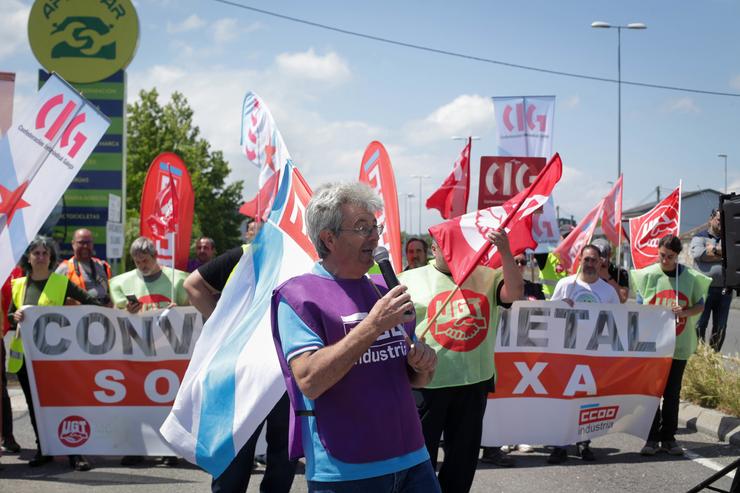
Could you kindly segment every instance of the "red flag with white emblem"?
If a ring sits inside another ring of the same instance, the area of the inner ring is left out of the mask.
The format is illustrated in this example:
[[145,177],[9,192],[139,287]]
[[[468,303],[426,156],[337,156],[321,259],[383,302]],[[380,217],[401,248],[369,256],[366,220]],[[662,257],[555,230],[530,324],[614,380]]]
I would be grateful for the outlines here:
[[470,186],[470,178],[469,174],[471,146],[472,140],[470,136],[466,145],[455,163],[452,171],[447,177],[441,186],[427,199],[426,204],[427,209],[438,209],[443,219],[450,219],[462,215],[466,213]]
[[583,247],[590,242],[604,209],[604,204],[606,199],[602,199],[578,224],[569,234],[557,247],[553,252],[560,260],[561,265],[572,274],[577,273],[580,260],[580,252]]
[[495,269],[501,265],[501,260],[496,248],[487,240],[486,235],[489,231],[503,229],[508,232],[511,249],[514,255],[536,246],[531,230],[532,214],[539,210],[549,197],[562,174],[562,161],[556,152],[531,185],[501,206],[496,206],[469,213],[432,227],[429,231],[441,248],[456,284],[461,285],[477,265],[486,265]]
[[640,269],[658,261],[658,243],[662,237],[668,234],[678,235],[680,223],[680,205],[681,185],[647,213],[629,220],[632,259],[636,269]]
[[622,217],[622,204],[623,182],[623,177],[621,175],[610,191],[604,199],[603,215],[601,219],[602,223],[601,227],[604,234],[609,241],[614,244],[619,244],[622,233],[621,223]]

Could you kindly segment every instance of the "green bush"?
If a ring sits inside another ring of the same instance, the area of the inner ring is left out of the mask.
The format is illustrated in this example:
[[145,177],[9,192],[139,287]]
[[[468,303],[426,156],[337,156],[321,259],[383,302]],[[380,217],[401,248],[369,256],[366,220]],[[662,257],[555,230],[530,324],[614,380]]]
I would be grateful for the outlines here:
[[681,396],[684,399],[707,408],[717,409],[735,416],[740,416],[740,357],[731,357],[723,360],[722,356],[707,345],[700,342],[697,352],[688,361],[684,375]]

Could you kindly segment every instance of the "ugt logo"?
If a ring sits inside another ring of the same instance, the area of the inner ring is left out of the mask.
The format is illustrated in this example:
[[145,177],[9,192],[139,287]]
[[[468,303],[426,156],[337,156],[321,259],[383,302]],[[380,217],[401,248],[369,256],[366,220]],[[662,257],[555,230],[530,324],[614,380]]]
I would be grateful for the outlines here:
[[[67,120],[77,107],[77,103],[73,101],[68,101],[64,104],[64,94],[57,94],[46,101],[41,107],[36,117],[35,124],[35,130],[46,129],[44,136],[48,140],[53,142]],[[65,148],[70,145],[70,140],[74,141],[66,154],[73,159],[82,146],[87,140],[87,136],[79,131],[72,135],[76,128],[86,120],[86,113],[78,113],[66,127],[61,137],[60,143],[60,147]],[[62,105],[64,106],[59,113],[49,126],[49,115],[53,109]]]
[[113,34],[110,29],[99,17],[70,16],[59,23],[54,25],[55,29],[51,32],[52,39],[59,40],[51,50],[51,59],[64,58],[98,58],[112,60],[116,59],[116,43],[113,38]]
[[[515,127],[518,132],[524,132],[526,126],[529,131],[534,131],[545,132],[547,128],[547,114],[536,114],[537,108],[535,104],[529,104],[519,103],[513,106],[508,104],[504,109],[502,116],[504,125],[509,133],[514,131]],[[512,123],[512,112],[516,112],[516,121]]]

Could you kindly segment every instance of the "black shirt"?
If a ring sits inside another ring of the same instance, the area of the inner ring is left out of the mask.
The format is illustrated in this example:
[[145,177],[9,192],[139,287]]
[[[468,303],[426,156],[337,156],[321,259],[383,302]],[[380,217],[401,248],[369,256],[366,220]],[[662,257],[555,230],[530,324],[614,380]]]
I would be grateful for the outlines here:
[[200,266],[197,270],[203,279],[212,287],[219,292],[222,291],[230,274],[238,263],[243,253],[242,247],[238,246],[227,251],[208,262]]

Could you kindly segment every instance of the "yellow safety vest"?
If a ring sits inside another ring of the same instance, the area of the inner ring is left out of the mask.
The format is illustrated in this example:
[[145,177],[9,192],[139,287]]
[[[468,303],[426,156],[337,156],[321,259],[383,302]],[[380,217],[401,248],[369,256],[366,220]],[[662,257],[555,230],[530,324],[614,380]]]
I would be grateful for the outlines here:
[[[37,305],[42,306],[63,306],[67,289],[68,278],[60,274],[52,273],[47,281],[39,298]],[[11,290],[13,303],[17,309],[23,307],[27,283],[27,277],[22,277],[11,280]]]

